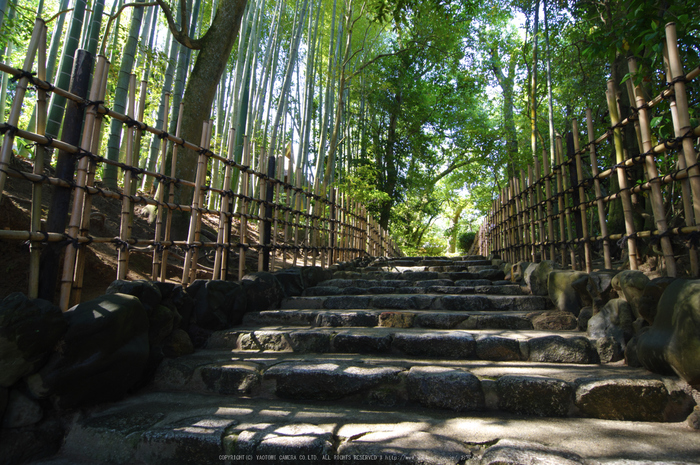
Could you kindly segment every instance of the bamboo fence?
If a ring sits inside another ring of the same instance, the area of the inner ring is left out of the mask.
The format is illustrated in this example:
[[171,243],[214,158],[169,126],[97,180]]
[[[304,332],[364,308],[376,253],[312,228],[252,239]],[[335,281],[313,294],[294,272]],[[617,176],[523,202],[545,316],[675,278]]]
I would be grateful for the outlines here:
[[[600,251],[605,269],[613,268],[612,253],[615,245],[626,251],[630,269],[635,270],[640,267],[640,246],[646,244],[660,247],[655,253],[662,257],[667,276],[678,276],[677,259],[687,254],[692,276],[699,276],[697,249],[700,237],[700,166],[695,148],[696,139],[700,136],[700,127],[691,127],[686,85],[698,77],[700,68],[684,73],[678,48],[675,24],[666,24],[665,63],[668,88],[650,101],[646,101],[640,84],[629,78],[624,85],[629,96],[631,111],[624,119],[620,114],[618,98],[618,84],[610,80],[607,84],[606,96],[611,125],[597,139],[594,134],[592,110],[586,110],[587,144],[581,148],[578,122],[574,118],[571,129],[573,152],[564,160],[561,137],[557,137],[555,163],[550,168],[547,154],[543,153],[543,174],[536,156],[526,175],[511,179],[492,204],[492,208],[477,235],[473,251],[486,255],[493,254],[513,263],[520,261],[554,260],[561,265],[590,272],[593,267],[593,252]],[[675,137],[656,143],[650,124],[650,111],[666,101],[672,117]],[[636,230],[632,197],[642,195],[650,202],[655,230]],[[608,212],[612,202],[620,202],[624,219],[624,232],[609,235]],[[633,125],[640,155],[629,156],[623,141],[623,128]],[[669,204],[683,203],[682,225],[669,225]],[[637,165],[643,165],[644,180],[629,186],[629,173]],[[619,191],[610,194],[610,179],[613,175],[618,179]],[[631,57],[628,63],[631,76],[638,72],[636,61]],[[670,166],[666,173],[661,173],[659,167],[661,160]],[[576,185],[567,185],[570,179],[576,179]],[[576,216],[582,233],[577,233]],[[591,176],[583,177],[589,167]],[[604,192],[604,183],[608,184],[608,193]],[[609,156],[603,156],[607,149]]]
[[[46,24],[37,18],[22,70],[0,63],[0,70],[18,82],[8,121],[0,124],[4,137],[0,159],[0,200],[8,176],[34,184],[30,231],[0,229],[0,240],[30,241],[29,297],[37,297],[39,274],[39,253],[43,244],[56,241],[65,244],[65,250],[59,304],[63,310],[80,301],[85,264],[85,245],[92,243],[111,243],[116,246],[118,257],[117,279],[126,279],[129,268],[129,253],[136,251],[152,254],[152,280],[165,282],[168,257],[176,247],[185,251],[181,283],[188,284],[198,275],[200,250],[214,250],[214,267],[207,270],[212,279],[226,279],[230,274],[241,280],[246,271],[246,251],[258,251],[258,271],[310,264],[325,266],[363,256],[399,256],[400,252],[390,237],[359,203],[333,187],[325,196],[300,187],[302,178],[299,168],[295,171],[292,161],[260,152],[258,170],[251,168],[251,153],[255,150],[244,136],[244,154],[241,164],[233,160],[233,129],[227,154],[215,154],[210,149],[212,121],[203,121],[203,136],[199,144],[181,139],[179,126],[175,135],[166,133],[167,117],[162,129],[150,127],[135,118],[142,119],[146,86],[142,83],[138,108],[135,97],[136,79],[131,77],[127,115],[114,112],[104,105],[110,62],[103,56],[99,55],[87,100],[45,81]],[[80,104],[86,108],[80,146],[74,146],[45,135],[46,95],[49,91]],[[41,231],[41,187],[45,184],[72,189],[72,211],[66,232]],[[122,201],[119,237],[94,237],[89,235],[92,198],[97,195]],[[121,121],[127,128],[124,138],[126,158],[123,164],[98,155],[104,116]],[[45,155],[52,149],[59,149],[73,155],[78,163],[75,179],[71,182],[44,174]],[[158,173],[138,168],[138,140],[146,131],[161,139],[160,162]],[[137,204],[155,206],[157,210],[154,237],[138,238],[132,235],[134,208]],[[29,84],[37,89],[37,134],[17,128]],[[35,144],[33,172],[22,171],[10,165],[15,137]],[[94,179],[100,164],[110,164],[122,168],[122,190],[110,190],[97,186]],[[197,172],[193,180],[175,178],[178,150],[185,148],[198,154]],[[175,209],[190,213],[189,232],[185,241],[171,240],[172,218]],[[231,180],[237,170],[240,188],[236,191],[207,186],[207,174],[214,170],[215,162],[225,167],[224,186],[231,186]],[[136,194],[137,176],[149,176],[158,181],[160,187],[153,196]],[[201,237],[203,215],[218,218],[218,233],[216,242]],[[179,186],[193,187],[193,195],[190,204],[175,204],[175,189]],[[205,207],[207,196],[219,196],[219,210]],[[166,154],[172,148],[171,171],[166,176]],[[234,241],[233,220],[238,220],[238,239]],[[32,72],[35,58],[38,72]],[[231,263],[237,254],[238,264]]]

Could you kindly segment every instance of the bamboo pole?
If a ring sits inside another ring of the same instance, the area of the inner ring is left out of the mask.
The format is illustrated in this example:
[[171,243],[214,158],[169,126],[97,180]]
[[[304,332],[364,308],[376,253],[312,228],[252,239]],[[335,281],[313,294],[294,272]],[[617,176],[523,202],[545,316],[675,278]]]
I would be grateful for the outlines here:
[[[164,236],[164,240],[166,243],[170,241],[172,230],[172,217],[173,213],[172,209],[168,208],[166,220],[166,224]],[[179,144],[174,144],[172,152],[170,178],[175,179],[176,177],[176,170]],[[168,248],[163,249],[160,279],[164,283],[167,276],[167,270]],[[184,103],[181,102],[178,111],[178,119],[176,125],[176,138],[179,138],[181,133],[181,124],[183,117]],[[169,184],[168,203],[173,205],[175,196],[175,188],[174,183],[170,182]],[[163,163],[167,162],[164,158]]]
[[[293,266],[297,267],[297,263],[299,256],[299,238],[302,203],[302,193],[297,191],[294,200],[294,211],[295,219],[293,229],[294,240],[293,259]],[[301,181],[300,183],[302,168],[298,166],[296,180],[297,187],[301,188]]]
[[[162,181],[166,171],[167,151],[167,139],[161,138],[161,161],[159,171],[161,178],[157,191],[157,201],[159,205],[157,208],[156,223],[154,237],[155,244],[159,244],[161,238],[163,226],[163,208],[161,205],[163,201],[164,191],[165,186]],[[155,247],[153,252],[152,281],[165,281],[161,275],[161,266],[167,266],[167,264],[163,264],[163,259],[164,251],[159,247]],[[170,93],[166,92],[164,96],[164,116],[162,128],[166,131],[169,123],[170,101]]]
[[[692,134],[693,130],[690,124],[689,110],[685,83],[686,79],[680,57],[677,42],[677,35],[675,23],[667,23],[666,28],[666,41],[671,81],[675,92],[675,102],[677,118],[674,119],[674,129],[677,137],[682,137],[682,158],[679,153],[679,168],[688,170],[688,181],[693,198],[687,202],[692,204],[693,212],[692,217],[686,212],[686,224],[693,226],[700,223],[700,167],[697,160],[697,155],[693,146]],[[692,272],[694,276],[699,276],[700,272],[696,264]],[[691,258],[698,252],[691,250]],[[681,158],[686,166],[680,166]]]
[[[269,271],[274,272],[275,268],[277,253],[277,239],[279,231],[278,205],[281,201],[281,197],[280,193],[281,187],[280,183],[276,182],[274,186],[273,203],[274,203],[273,212],[273,230],[271,240],[271,262]],[[276,169],[276,178],[278,181],[284,179],[285,164],[284,162],[285,158],[285,153],[277,156]],[[282,255],[285,253],[282,249]]]
[[[88,190],[83,198],[82,215],[80,222],[79,238],[89,236],[90,217],[92,206],[92,195],[89,189],[94,186],[97,164],[94,159],[89,158],[88,163],[88,170],[85,185]],[[86,256],[86,252],[85,247],[79,247],[76,252],[75,267],[73,276],[72,297],[72,304],[80,303],[83,285]],[[104,100],[107,88],[108,75],[110,63],[104,56],[99,56],[93,80],[98,80],[100,83],[98,89],[98,101]],[[98,153],[101,141],[101,128],[104,117],[96,108],[94,108],[95,114],[92,130],[90,149],[91,153]],[[100,61],[104,62],[100,67]],[[90,105],[93,107],[97,105]]]
[[557,134],[556,143],[558,153],[559,161],[561,167],[560,171],[562,179],[562,186],[565,220],[568,242],[569,245],[565,245],[564,249],[569,248],[571,264],[573,270],[578,270],[578,266],[576,258],[575,247],[574,248],[575,231],[572,225],[571,212],[571,204],[569,195],[570,171],[568,174],[565,170],[570,170],[568,167],[568,163],[564,163],[564,155],[561,135]]
[[285,185],[285,204],[286,208],[284,214],[284,228],[283,243],[285,247],[282,250],[282,256],[283,268],[287,268],[287,255],[286,250],[289,245],[290,221],[290,210],[292,207],[292,193],[291,186],[293,181],[292,179],[294,171],[294,157],[290,155],[289,159],[287,173],[287,182]]
[[587,221],[586,202],[585,189],[583,183],[584,179],[583,174],[583,168],[580,145],[580,139],[578,122],[575,117],[572,121],[573,142],[574,146],[577,175],[578,188],[580,203],[579,205],[584,243],[584,260],[586,272],[591,274],[592,270],[592,259],[589,232]]
[[537,208],[538,228],[541,260],[546,260],[546,242],[545,227],[544,229],[545,221],[542,205],[543,205],[542,191],[541,180],[542,174],[539,157],[535,156],[534,159],[534,175],[535,173],[534,183],[536,196]]
[[[33,240],[30,244],[30,258],[28,298],[33,299],[38,297],[39,289],[39,271],[40,265],[41,243]],[[30,230],[35,233],[41,230],[41,211],[43,183],[34,182],[33,187]],[[37,117],[36,128],[37,134],[44,135],[46,126],[46,91],[38,87],[37,94],[36,113]],[[47,29],[46,25],[42,24],[38,47],[37,66],[38,78],[46,81],[46,39]],[[34,174],[43,175],[46,150],[45,146],[36,144],[33,170]]]
[[[122,172],[124,177],[123,192],[126,194],[123,199],[122,204],[120,232],[120,240],[122,241],[118,249],[118,260],[117,279],[122,280],[126,279],[128,271],[128,240],[131,234],[130,220],[132,207],[130,198],[132,173],[128,168]],[[129,79],[129,89],[127,111],[127,116],[133,119],[135,108],[135,92],[136,78],[134,74],[130,74]],[[132,166],[134,127],[129,126],[126,136],[126,142],[125,165]]]
[[[626,236],[630,265],[630,270],[638,270],[638,265],[637,248],[631,201],[631,195],[628,187],[626,174],[624,168],[616,168],[619,183],[626,231]],[[618,125],[620,121],[616,96],[617,94],[614,81],[609,80],[606,94],[613,132],[613,136],[616,158],[616,164],[622,164],[625,159],[623,149],[622,136],[621,129]]]
[[[264,267],[264,242],[263,233],[264,225],[262,220],[258,220],[258,226],[258,271],[263,271]],[[259,193],[259,218],[265,218],[265,205],[264,201],[266,196],[266,182],[264,178],[258,179]],[[264,167],[263,163],[266,158],[264,150],[261,150],[259,158],[259,172],[268,172],[262,167]]]
[[[246,169],[241,175],[241,189],[242,195],[240,199],[239,239],[239,253],[238,280],[241,280],[245,274],[246,268],[247,230],[248,200],[250,181],[250,174]],[[250,162],[250,144],[248,140],[248,136],[243,135],[243,166],[249,166]]]
[[594,186],[600,230],[603,237],[603,245],[604,265],[606,269],[611,269],[612,265],[610,249],[610,241],[608,234],[605,212],[605,205],[603,200],[599,177],[599,171],[596,152],[596,144],[594,141],[594,135],[592,115],[592,109],[586,108],[587,131],[587,135],[589,143],[589,151],[592,174],[594,182]]
[[[25,74],[18,80],[14,97],[7,123],[12,128],[16,128],[18,124],[32,69],[40,38],[45,27],[44,21],[40,18],[36,18],[25,58],[23,64],[22,69]],[[12,148],[14,141],[14,130],[10,130],[5,134],[0,155],[0,202],[2,199],[2,193],[5,187],[7,172],[12,155]]]
[[549,244],[549,259],[556,262],[556,254],[555,249],[556,241],[554,231],[553,215],[552,194],[551,178],[552,172],[549,164],[549,160],[543,148],[542,153],[543,164],[545,184],[546,211],[547,219],[547,241]]
[[[528,165],[527,181],[530,203],[529,202],[530,212],[530,231],[531,253],[531,262],[535,263],[537,261],[536,256],[536,245],[537,241],[536,234],[536,214],[537,216],[536,205],[537,201],[533,181],[533,169],[531,165]],[[481,240],[483,240],[482,236]]]
[[[68,237],[72,240],[77,241],[79,235],[88,178],[89,157],[83,157],[79,161],[77,170],[72,211],[68,231]],[[59,300],[59,307],[64,311],[68,310],[70,300],[76,262],[77,242],[72,242],[75,246],[65,248],[64,264],[61,281],[61,290]],[[84,129],[81,144],[82,150],[89,150],[91,145],[96,113],[95,105],[88,107],[85,117]],[[100,89],[103,79],[93,79],[90,94],[90,101],[97,101],[101,93]],[[107,68],[107,59],[100,55],[97,66],[96,76],[100,76]]]
[[556,180],[556,185],[558,212],[557,217],[559,225],[559,245],[561,257],[561,263],[564,268],[567,264],[566,247],[565,207],[566,209],[563,185],[563,176],[562,172],[563,168],[562,162],[561,143],[561,137],[557,134],[555,139],[554,164],[553,170]]
[[[651,185],[651,197],[652,209],[657,228],[661,233],[660,240],[665,262],[668,276],[673,277],[677,276],[676,262],[674,257],[672,245],[669,237],[665,236],[668,227],[664,210],[662,191],[657,168],[654,157],[649,153],[652,148],[650,121],[648,112],[645,106],[646,102],[640,84],[633,87],[634,96],[638,112],[639,131],[641,147],[641,152],[646,153],[645,162],[647,174],[647,178]],[[629,66],[629,71],[633,74],[637,73],[637,67],[635,58],[629,58],[628,62]]]

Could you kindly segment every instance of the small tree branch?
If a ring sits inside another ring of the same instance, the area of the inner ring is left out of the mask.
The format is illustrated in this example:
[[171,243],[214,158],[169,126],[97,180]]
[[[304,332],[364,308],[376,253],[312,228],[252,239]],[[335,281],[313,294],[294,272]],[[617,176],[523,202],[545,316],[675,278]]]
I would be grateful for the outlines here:
[[186,4],[184,0],[182,0],[180,5],[181,9],[182,22],[182,26],[179,31],[174,19],[172,11],[168,5],[164,0],[156,0],[156,2],[161,8],[166,18],[170,32],[177,41],[184,46],[190,49],[199,50],[202,48],[202,44],[201,40],[191,38],[188,34],[188,29],[186,17],[187,12],[186,9]]

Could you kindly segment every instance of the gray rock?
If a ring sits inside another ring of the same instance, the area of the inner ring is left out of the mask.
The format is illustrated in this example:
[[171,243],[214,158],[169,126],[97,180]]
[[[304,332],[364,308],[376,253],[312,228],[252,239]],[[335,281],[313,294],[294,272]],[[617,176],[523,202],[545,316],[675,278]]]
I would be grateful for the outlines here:
[[290,362],[276,365],[268,369],[264,374],[264,379],[274,379],[276,383],[276,394],[282,398],[327,400],[334,399],[369,391],[385,384],[396,384],[398,380],[398,375],[403,369],[392,367],[353,366],[330,362],[314,364],[297,364]]
[[307,463],[311,465],[325,463],[323,457],[333,456],[333,437],[331,433],[325,431],[319,426],[307,424],[294,424],[281,427],[277,426],[257,429],[251,429],[240,432],[235,439],[236,449],[236,455],[249,456],[245,463],[256,464],[265,464],[285,462],[292,463]]
[[332,338],[332,347],[334,351],[342,353],[386,353],[390,351],[391,345],[391,335],[356,334],[350,333],[341,333]]
[[596,340],[597,348],[601,363],[614,362],[623,359],[627,341],[632,337],[634,332],[632,327],[633,319],[631,310],[629,304],[624,299],[612,299],[599,312],[591,317],[588,322],[587,334],[590,339]]
[[505,274],[503,270],[497,269],[482,269],[476,272],[476,273],[480,278],[484,279],[488,279],[492,281],[502,280],[505,279]]
[[536,330],[550,331],[573,330],[578,328],[578,320],[572,313],[559,311],[551,311],[547,312],[543,312],[531,318],[533,328]]
[[590,343],[588,339],[584,337],[572,337],[566,338],[559,336],[543,336],[545,337],[533,338],[528,341],[530,361],[537,362],[572,363],[578,363],[582,364],[597,363],[598,359],[597,353]]
[[492,286],[492,281],[485,279],[460,279],[455,282],[456,286],[470,287],[483,286]]
[[33,425],[20,428],[10,428],[0,431],[0,464],[23,464],[52,456],[57,453],[62,444],[65,433],[58,418],[54,414]]
[[300,267],[292,267],[274,272],[273,274],[281,286],[285,297],[300,296],[304,292],[307,287],[303,275],[303,269]]
[[700,430],[700,406],[696,406],[691,414],[687,417],[686,422],[688,426],[692,429],[696,430]]
[[678,278],[666,277],[660,277],[651,280],[644,288],[638,307],[640,316],[650,324],[653,324],[656,314],[658,303],[666,288]]
[[464,321],[457,325],[458,328],[469,329],[484,329],[527,330],[534,329],[531,320],[525,315],[517,315],[497,314],[487,314],[471,315]]
[[274,351],[285,351],[292,350],[288,340],[288,334],[283,332],[258,330],[260,331],[255,331],[245,332],[240,335],[238,342],[241,350]]
[[331,334],[310,330],[308,331],[294,331],[289,334],[289,342],[290,340],[294,352],[305,353],[323,353],[330,352],[331,348]]
[[160,345],[166,337],[178,326],[175,323],[179,315],[166,306],[158,305],[152,311],[149,316],[149,343],[152,345]]
[[367,312],[358,311],[356,312],[345,312],[341,313],[325,312],[320,313],[315,317],[314,326],[325,327],[373,327],[379,325],[379,319],[376,314]]
[[700,384],[700,280],[676,280],[666,288],[658,304],[654,323],[649,330],[639,336],[637,347],[637,353],[640,361],[644,367],[651,371],[663,373],[673,371],[690,384],[697,388]]
[[[187,288],[187,292],[195,301],[192,320],[198,327],[212,331],[225,329],[240,323],[244,314],[249,307],[247,299],[247,293],[241,283],[217,280],[196,280]],[[198,345],[193,337],[193,342]],[[190,331],[190,336],[194,336]]]
[[522,465],[526,464],[551,465],[583,465],[587,463],[583,458],[575,454],[551,448],[540,444],[529,442],[507,439],[501,439],[495,445],[488,448],[482,457],[480,465]]
[[581,309],[577,319],[578,323],[577,324],[577,329],[580,331],[586,331],[588,327],[588,322],[593,315],[594,310],[593,307],[588,306]]
[[414,313],[406,312],[382,312],[379,316],[379,326],[384,327],[407,328],[412,327],[416,315]]
[[130,295],[138,298],[149,315],[153,309],[160,305],[162,299],[161,288],[152,281],[140,280],[131,281],[121,280],[114,280],[108,287],[104,294],[108,295],[118,293]]
[[16,389],[11,389],[9,393],[7,408],[2,419],[1,428],[20,428],[38,423],[43,418],[43,410],[37,401],[28,397]]
[[499,409],[515,413],[542,416],[566,416],[572,406],[574,390],[568,383],[555,379],[525,376],[516,376],[506,375],[497,380],[497,389],[499,401]]
[[279,308],[279,303],[285,296],[285,292],[282,285],[272,273],[266,272],[256,272],[244,275],[240,283],[244,286],[247,302],[246,311],[259,311]]
[[123,294],[112,294],[79,304],[64,313],[68,326],[68,330],[45,366],[37,373],[27,378],[27,384],[32,395],[39,398],[52,397],[59,408],[71,408],[115,400],[121,397],[138,382],[149,358],[148,327],[148,317],[139,300],[135,297]]
[[480,337],[476,341],[476,356],[478,360],[501,361],[517,361],[521,360],[520,344],[518,340],[494,336]]
[[539,263],[533,268],[526,269],[524,273],[524,278],[525,282],[530,288],[532,295],[536,295],[547,296],[549,287],[549,274],[554,270],[559,269],[559,266],[554,262],[550,260],[544,260]]
[[163,297],[161,304],[166,306],[172,310],[176,311],[180,316],[180,319],[176,318],[175,325],[181,329],[186,330],[190,325],[195,305],[193,298],[185,290],[182,285],[175,285],[170,288],[163,285],[171,283],[156,283],[161,291]]
[[413,321],[413,325],[416,327],[432,328],[437,329],[452,329],[468,318],[468,315],[451,313],[422,313],[416,315]]
[[525,270],[533,263],[526,261],[521,261],[512,265],[511,272],[511,281],[518,282],[525,279]]
[[219,366],[214,365],[201,367],[196,370],[196,373],[205,387],[204,392],[209,393],[215,393],[225,395],[241,395],[250,394],[251,390],[260,385],[262,377],[256,366],[232,363],[227,365]]
[[176,329],[166,337],[162,344],[164,356],[172,358],[183,356],[194,352],[194,346],[187,332],[180,329]]
[[640,317],[640,308],[642,304],[644,290],[650,280],[642,271],[627,270],[619,273],[612,279],[612,286],[618,294],[628,302],[636,319]]
[[573,288],[573,283],[580,280],[586,280],[588,277],[587,273],[576,271],[559,271],[555,270],[550,272],[548,276],[548,288],[549,296],[557,309],[561,311],[567,311],[577,316],[582,308],[585,306],[580,294]]
[[21,293],[15,292],[6,297],[0,304],[0,387],[9,387],[23,377],[33,373],[40,369],[47,361],[56,344],[66,331],[67,324],[60,309],[49,302],[39,299],[30,300]]
[[338,297],[327,297],[323,303],[324,308],[331,309],[355,309],[370,308],[370,302],[371,298],[366,296],[342,296]]
[[456,331],[443,331],[445,332],[413,333],[398,333],[394,334],[392,345],[394,349],[408,355],[432,357],[438,357],[448,359],[466,359],[472,357],[476,346],[475,341],[472,335],[468,333]]
[[483,410],[485,403],[484,396],[478,378],[466,370],[455,368],[432,366],[412,367],[407,375],[406,384],[409,399],[427,407],[445,409],[457,411],[474,411]]
[[576,389],[576,405],[586,416],[611,420],[640,421],[664,421],[664,411],[669,400],[669,394],[663,382],[653,379],[607,379],[605,380],[595,380],[583,383]]
[[483,296],[467,295],[464,296],[454,295],[452,296],[444,296],[440,298],[441,307],[446,310],[463,311],[481,311],[488,310],[491,306],[489,299]]

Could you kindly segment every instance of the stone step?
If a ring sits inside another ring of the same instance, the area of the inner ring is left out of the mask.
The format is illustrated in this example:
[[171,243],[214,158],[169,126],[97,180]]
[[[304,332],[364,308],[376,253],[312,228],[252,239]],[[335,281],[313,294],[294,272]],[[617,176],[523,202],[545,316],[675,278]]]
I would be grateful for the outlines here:
[[495,282],[502,281],[512,284],[512,282],[503,281],[505,276],[504,272],[497,269],[489,268],[476,272],[471,272],[463,267],[426,267],[429,268],[437,268],[440,270],[433,270],[425,271],[425,267],[417,267],[421,269],[414,271],[401,272],[397,271],[383,271],[362,269],[362,271],[335,271],[333,274],[333,279],[357,279],[380,280],[393,280],[420,281],[438,279],[448,279],[453,281],[464,280],[488,280],[495,284]]
[[391,463],[436,465],[461,463],[486,465],[522,463],[542,463],[576,465],[625,465],[700,464],[700,444],[695,433],[680,423],[665,424],[569,418],[535,418],[495,412],[465,413],[409,408],[403,408],[397,411],[375,406],[338,405],[332,401],[301,402],[178,393],[149,392],[141,394],[75,418],[59,456],[40,465],[64,465],[82,463],[131,463],[199,465],[203,463],[244,464],[301,463],[307,464],[364,465],[372,463]]
[[665,422],[684,420],[696,405],[689,386],[676,378],[654,375],[644,370],[621,366],[565,365],[548,363],[410,360],[386,357],[295,354],[247,353],[220,351],[203,351],[193,355],[165,361],[156,372],[153,389],[164,391],[181,391],[212,394],[302,400],[337,401],[398,408],[423,406],[430,409],[468,412],[495,411],[534,416],[565,417],[569,416],[621,420]]
[[354,295],[332,296],[306,296],[292,297],[282,300],[281,309],[353,309],[364,308],[371,309],[424,310],[481,311],[535,311],[549,308],[551,304],[548,298],[542,296],[520,295],[453,295],[431,294],[391,294],[387,295]]
[[397,280],[374,281],[370,280],[348,280],[334,279],[322,283],[315,287],[308,288],[304,292],[305,296],[359,295],[400,294],[443,294],[472,295],[476,294],[485,295],[525,295],[526,291],[519,285],[515,284],[502,285],[498,286],[488,285],[471,286],[465,285],[479,280],[466,280],[454,282],[450,280],[433,280],[412,282]]
[[474,329],[467,330],[459,329],[448,330],[417,328],[317,328],[281,327],[271,327],[237,328],[216,332],[210,338],[207,344],[208,349],[228,349],[240,351],[258,351],[292,352],[303,354],[341,353],[346,354],[364,354],[427,357],[437,359],[480,360],[501,361],[505,360],[562,363],[594,364],[600,362],[594,343],[580,333],[568,331],[500,330]]
[[372,309],[320,310],[299,309],[301,310],[273,310],[247,313],[243,319],[243,326],[269,326],[273,325],[319,327],[375,327],[380,326],[402,328],[465,329],[501,329],[516,330],[520,329],[557,330],[576,330],[578,325],[577,319],[571,314],[555,311],[527,312],[508,311],[476,312],[432,311],[408,310],[388,311]]

